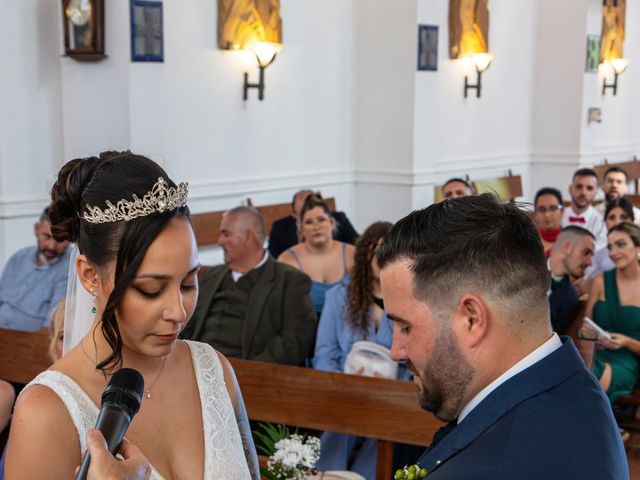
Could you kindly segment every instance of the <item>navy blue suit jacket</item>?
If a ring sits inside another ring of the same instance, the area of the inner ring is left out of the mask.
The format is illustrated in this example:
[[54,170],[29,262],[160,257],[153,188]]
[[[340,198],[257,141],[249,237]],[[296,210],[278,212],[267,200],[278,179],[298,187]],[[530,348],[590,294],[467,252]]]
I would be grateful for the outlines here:
[[566,479],[629,480],[627,459],[609,402],[592,374],[588,372],[572,341],[563,336],[563,346],[532,366],[505,382],[484,399],[465,419],[438,442],[433,444],[421,457],[417,464],[428,470],[427,480],[523,480]]

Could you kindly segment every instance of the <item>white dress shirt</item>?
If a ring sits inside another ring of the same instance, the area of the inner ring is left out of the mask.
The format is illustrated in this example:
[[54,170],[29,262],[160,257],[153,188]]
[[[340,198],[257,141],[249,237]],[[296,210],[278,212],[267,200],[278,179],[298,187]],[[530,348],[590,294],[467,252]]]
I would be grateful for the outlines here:
[[[595,250],[598,250],[607,246],[607,233],[606,226],[604,222],[603,215],[594,207],[590,205],[585,211],[580,214],[576,214],[573,210],[571,206],[565,208],[562,218],[561,225],[563,228],[571,225],[581,227],[590,231],[596,237],[595,246]],[[570,217],[579,218],[584,218],[584,223],[579,221],[570,221]]]
[[[266,249],[263,257],[261,261],[254,267],[250,270],[249,271],[256,269],[260,267],[266,263],[269,257],[269,253]],[[236,282],[245,274],[249,272],[245,272],[231,271],[233,281]]]
[[551,338],[541,345],[515,364],[491,383],[483,389],[469,402],[463,407],[456,422],[460,424],[469,413],[475,408],[492,392],[508,380],[541,360],[562,346],[562,342],[557,334],[554,332]]

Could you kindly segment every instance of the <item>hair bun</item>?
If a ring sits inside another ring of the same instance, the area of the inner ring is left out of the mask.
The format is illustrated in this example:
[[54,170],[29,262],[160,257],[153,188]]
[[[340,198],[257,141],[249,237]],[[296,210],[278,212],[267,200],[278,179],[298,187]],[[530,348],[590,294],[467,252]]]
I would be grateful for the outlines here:
[[80,227],[80,213],[82,206],[82,194],[94,177],[96,169],[101,162],[96,156],[83,159],[75,159],[70,161],[62,167],[54,184],[51,191],[51,198],[50,215],[52,236],[58,241],[66,241],[77,242]]

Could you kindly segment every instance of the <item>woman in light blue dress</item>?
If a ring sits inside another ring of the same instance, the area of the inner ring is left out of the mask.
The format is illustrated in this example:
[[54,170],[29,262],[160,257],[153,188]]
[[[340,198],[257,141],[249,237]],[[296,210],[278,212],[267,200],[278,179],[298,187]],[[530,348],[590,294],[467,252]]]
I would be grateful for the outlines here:
[[[387,222],[376,222],[365,231],[356,243],[353,268],[349,271],[349,276],[327,291],[317,333],[314,362],[314,369],[343,373],[346,359],[355,342],[363,340],[374,342],[390,349],[392,341],[392,325],[385,312],[381,292],[378,268],[374,258],[375,250],[380,240],[390,229],[392,225]],[[370,439],[365,439],[348,435],[325,432],[321,438],[321,455],[317,466],[321,470],[353,470],[369,480],[375,479],[377,441]],[[406,368],[401,368],[398,375],[406,377]]]

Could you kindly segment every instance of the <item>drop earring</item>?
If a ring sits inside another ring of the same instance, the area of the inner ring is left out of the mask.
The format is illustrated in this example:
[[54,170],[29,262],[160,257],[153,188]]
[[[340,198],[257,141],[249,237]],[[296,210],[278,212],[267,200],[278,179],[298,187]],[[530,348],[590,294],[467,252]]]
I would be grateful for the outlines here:
[[92,292],[92,305],[91,312],[94,314],[98,313],[97,312],[97,310],[96,301],[98,297],[98,293],[96,292]]

